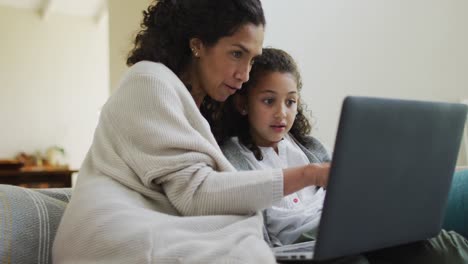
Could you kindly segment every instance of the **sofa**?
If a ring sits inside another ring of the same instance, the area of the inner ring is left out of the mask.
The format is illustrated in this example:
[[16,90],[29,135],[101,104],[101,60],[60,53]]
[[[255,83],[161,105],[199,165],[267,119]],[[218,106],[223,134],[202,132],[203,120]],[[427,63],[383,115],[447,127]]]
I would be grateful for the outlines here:
[[[36,263],[40,264],[51,263],[52,258],[51,254],[53,241],[62,215],[71,197],[71,189],[66,188],[58,189],[30,189],[9,185],[4,185],[0,184],[0,263]],[[455,172],[453,180],[446,211],[443,227],[448,230],[454,230],[468,238],[468,168]]]

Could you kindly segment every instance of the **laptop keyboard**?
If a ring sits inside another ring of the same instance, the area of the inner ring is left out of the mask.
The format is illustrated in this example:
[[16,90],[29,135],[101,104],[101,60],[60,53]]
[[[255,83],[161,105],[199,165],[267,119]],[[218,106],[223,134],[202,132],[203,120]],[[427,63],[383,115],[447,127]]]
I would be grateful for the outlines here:
[[295,244],[289,245],[273,248],[273,251],[276,253],[288,253],[307,252],[313,252],[314,250],[315,245],[315,241],[308,241],[310,242],[306,242]]
[[314,249],[314,245],[310,244],[312,245],[310,245],[306,247],[301,247],[289,249],[278,251],[276,252],[286,253],[290,253],[307,252],[312,252]]

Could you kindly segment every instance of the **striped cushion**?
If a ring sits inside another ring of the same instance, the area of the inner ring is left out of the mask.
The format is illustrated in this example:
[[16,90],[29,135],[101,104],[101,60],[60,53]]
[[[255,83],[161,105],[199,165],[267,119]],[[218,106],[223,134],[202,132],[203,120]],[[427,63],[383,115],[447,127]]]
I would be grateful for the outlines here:
[[51,263],[51,249],[57,228],[64,210],[70,198],[71,189],[30,189],[7,185],[0,185],[0,263]]

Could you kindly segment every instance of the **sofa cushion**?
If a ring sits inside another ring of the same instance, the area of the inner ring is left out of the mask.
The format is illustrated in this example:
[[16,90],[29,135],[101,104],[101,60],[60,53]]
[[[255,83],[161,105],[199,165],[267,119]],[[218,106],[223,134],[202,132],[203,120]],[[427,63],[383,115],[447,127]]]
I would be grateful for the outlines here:
[[30,189],[9,185],[0,185],[0,263],[52,263],[51,248],[60,220],[70,197],[71,189]]
[[468,239],[468,170],[462,170],[456,172],[453,179],[450,193],[448,198],[448,202],[443,227],[447,230],[453,230],[461,234]]

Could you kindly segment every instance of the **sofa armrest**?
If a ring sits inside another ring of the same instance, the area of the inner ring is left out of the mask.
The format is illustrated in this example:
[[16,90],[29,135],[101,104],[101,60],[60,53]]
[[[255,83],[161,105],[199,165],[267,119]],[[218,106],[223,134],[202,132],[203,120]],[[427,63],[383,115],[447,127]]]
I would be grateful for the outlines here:
[[460,170],[457,170],[454,175],[451,188],[448,199],[443,228],[447,230],[454,230],[468,239],[468,169],[464,169]]
[[9,185],[4,185],[0,184],[0,259],[4,260],[8,260],[8,263],[51,263],[52,256],[51,255],[52,246],[59,223],[71,195],[71,189],[66,188],[60,189],[30,189]]

